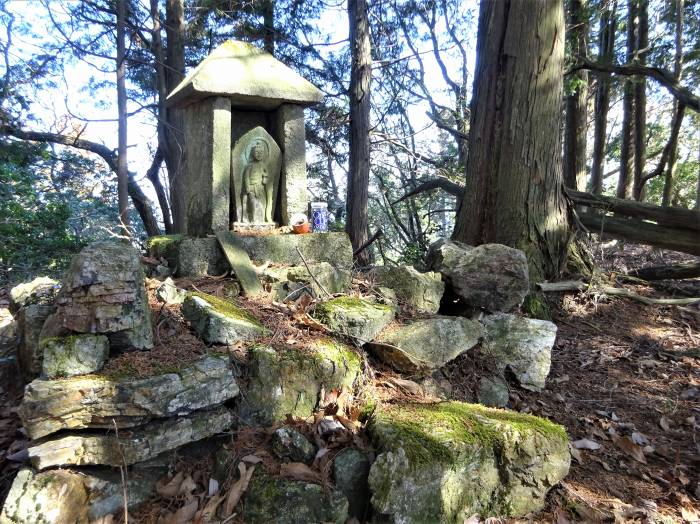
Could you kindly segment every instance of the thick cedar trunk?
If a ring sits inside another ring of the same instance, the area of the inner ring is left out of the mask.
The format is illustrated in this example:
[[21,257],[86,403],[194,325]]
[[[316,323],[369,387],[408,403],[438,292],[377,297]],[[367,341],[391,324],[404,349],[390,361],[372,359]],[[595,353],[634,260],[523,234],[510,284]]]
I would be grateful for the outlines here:
[[651,281],[669,279],[683,279],[696,278],[700,277],[700,262],[694,261],[689,261],[673,265],[645,267],[628,272],[627,275],[645,280]]
[[126,54],[125,41],[126,0],[118,0],[117,5],[117,54],[116,61],[118,121],[118,147],[117,168],[119,220],[123,235],[130,236],[128,209],[128,173],[127,150],[127,100],[125,80],[126,66],[125,58]]
[[[177,218],[187,211],[178,208],[176,204],[178,200],[172,197],[172,192],[176,186],[175,181],[182,171],[184,147],[183,148],[182,111],[178,109],[165,108],[165,104],[161,104],[163,112],[160,116],[163,140],[159,140],[159,146],[162,148],[167,169],[171,195],[170,201],[172,205],[172,223],[177,224],[182,222]],[[167,43],[164,73],[166,89],[166,94],[170,93],[184,78],[185,62],[185,33],[183,0],[166,0],[166,37]]]
[[[635,79],[635,110],[634,114],[635,122],[634,171],[633,195],[635,200],[644,200],[644,173],[646,161],[646,86],[646,77],[640,76]],[[648,0],[638,0],[638,20],[636,50],[636,58],[639,65],[645,66],[648,53]]]
[[[602,194],[604,175],[604,166],[607,132],[607,118],[610,102],[610,87],[611,81],[609,73],[598,73],[598,77],[594,108],[594,143],[591,176],[591,189],[594,194]],[[599,34],[599,62],[604,63],[611,63],[614,55],[616,8],[616,1],[613,1],[612,10],[605,10],[601,15]]]
[[[674,125],[672,128],[672,134],[670,138],[668,164],[666,167],[662,201],[662,206],[667,206],[671,205],[671,197],[673,186],[674,173],[677,159],[677,144],[680,127],[684,114],[685,106],[681,105],[678,100],[674,100]],[[680,81],[682,73],[683,51],[683,41],[682,36],[683,22],[684,0],[676,0],[676,11],[675,22],[676,22],[675,35],[674,78],[676,82]]]
[[477,60],[472,105],[465,193],[459,210],[453,238],[474,245],[495,242],[523,249],[528,257],[533,280],[557,277],[565,263],[569,227],[566,203],[562,191],[563,186],[559,134],[561,117],[562,73],[564,50],[564,22],[562,1],[496,0],[481,2],[477,43]]
[[[632,196],[632,190],[635,154],[634,150],[635,120],[634,113],[635,109],[634,105],[635,97],[634,80],[630,77],[624,82],[623,107],[623,114],[620,161],[620,168],[616,195],[620,198],[628,198]],[[627,27],[627,63],[631,62],[634,58],[636,47],[636,0],[628,0]]]
[[[349,135],[349,166],[347,190],[347,217],[346,228],[355,251],[368,240],[368,220],[367,211],[369,176],[369,132],[371,65],[371,53],[367,5],[366,0],[348,0],[349,36],[352,53],[352,60],[349,96],[349,112],[350,116]],[[357,263],[361,266],[369,265],[371,258],[367,249],[358,254]]]
[[[586,188],[586,149],[587,125],[588,71],[580,70],[571,76],[572,86],[571,92],[566,98],[566,112],[564,146],[564,184],[568,187],[582,191]],[[572,56],[587,56],[587,46],[588,18],[586,10],[586,0],[570,0],[568,17],[569,27],[567,35]]]

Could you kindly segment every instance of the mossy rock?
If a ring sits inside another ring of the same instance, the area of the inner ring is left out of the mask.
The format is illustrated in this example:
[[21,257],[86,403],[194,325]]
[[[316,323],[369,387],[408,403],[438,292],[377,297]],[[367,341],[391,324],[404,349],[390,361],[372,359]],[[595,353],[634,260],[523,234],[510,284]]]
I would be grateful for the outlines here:
[[332,331],[341,335],[348,336],[362,343],[371,342],[393,319],[395,314],[393,306],[371,302],[355,297],[344,296],[329,300],[317,305],[312,313],[313,317],[326,326]]
[[328,523],[341,524],[345,523],[348,516],[348,502],[346,498],[340,491],[333,489],[326,491],[320,485],[272,477],[265,473],[262,468],[257,468],[247,489],[244,499],[243,520],[248,524],[324,524]]
[[251,236],[240,236],[238,240],[250,256],[251,260],[259,263],[270,262],[274,264],[303,265],[304,261],[309,264],[326,262],[338,269],[352,270],[352,246],[347,233],[338,232],[336,233],[316,233],[300,235],[289,234],[285,235]]
[[156,258],[163,258],[169,261],[177,259],[177,251],[180,243],[186,236],[179,234],[173,234],[171,235],[161,235],[149,237],[146,243],[147,251],[150,256]]
[[384,266],[375,269],[377,280],[380,284],[393,290],[401,306],[407,309],[422,313],[434,314],[438,312],[445,287],[440,273],[434,272],[421,273],[412,266],[398,266],[394,267]]
[[40,342],[40,350],[43,354],[43,360],[42,364],[43,374],[46,378],[53,378],[73,376],[97,372],[101,369],[109,356],[109,340],[105,335],[75,335],[64,337],[54,337],[45,339]]
[[214,296],[203,293],[195,292],[187,294],[182,306],[182,313],[199,336],[209,344],[230,344],[243,340],[252,340],[264,336],[268,330],[248,312],[232,303]]
[[433,522],[458,523],[476,513],[485,518],[495,516],[518,517],[542,508],[547,491],[568,473],[570,462],[567,433],[564,428],[543,418],[459,402],[445,402],[437,404],[405,404],[378,408],[370,421],[369,432],[379,454],[370,471],[369,480],[373,506],[378,513],[390,516],[397,522],[416,523]]
[[298,417],[308,417],[316,410],[322,388],[326,390],[347,388],[352,389],[354,383],[361,371],[361,359],[351,348],[329,338],[320,340],[304,348],[284,348],[278,349],[260,345],[250,348],[248,373],[249,381],[246,393],[239,406],[239,415],[245,423],[265,425],[284,420],[288,414]]
[[476,345],[484,334],[484,329],[478,321],[460,317],[437,317],[415,321],[404,325],[392,326],[382,332],[371,346],[374,353],[384,362],[401,372],[427,374],[439,368]]

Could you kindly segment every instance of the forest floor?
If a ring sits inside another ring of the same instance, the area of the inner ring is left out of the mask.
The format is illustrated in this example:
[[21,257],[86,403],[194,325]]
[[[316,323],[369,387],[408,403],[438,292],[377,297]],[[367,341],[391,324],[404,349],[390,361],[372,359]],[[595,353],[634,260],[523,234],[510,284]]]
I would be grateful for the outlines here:
[[[550,493],[546,508],[539,514],[512,522],[700,522],[700,337],[698,308],[647,305],[626,298],[601,296],[590,291],[552,296],[554,321],[560,328],[552,355],[552,366],[545,390],[536,394],[512,387],[509,408],[550,418],[566,427],[572,442],[572,465],[568,477]],[[177,312],[152,304],[158,325],[158,344],[151,354],[140,353],[112,361],[110,366],[132,365],[147,374],[152,363],[173,358],[172,347],[178,346],[177,360],[187,360],[207,351],[177,320]],[[20,464],[6,457],[27,446],[16,413],[17,399],[4,398],[0,407],[0,502],[4,497]],[[602,271],[623,273],[633,268],[684,260],[690,257],[628,245],[621,249],[617,247],[598,249],[595,255]],[[444,371],[456,398],[472,402],[481,364],[478,355],[465,355],[452,362]],[[419,388],[411,388],[411,382],[398,382],[399,376],[370,359],[376,395],[386,400],[403,396],[416,401],[429,400]],[[624,287],[641,295],[660,297],[700,296],[700,279],[683,281],[668,281],[650,285],[624,283]],[[225,289],[225,280],[179,281],[179,285],[220,295]],[[172,512],[185,502],[159,500],[135,514],[154,518],[166,503]],[[250,450],[261,446],[254,435],[242,433],[236,446],[250,438]],[[257,315],[265,324],[275,308],[264,304]],[[295,321],[292,317],[284,328],[285,341],[294,336]],[[1,290],[0,307],[6,307],[7,290]],[[203,487],[207,485],[203,468],[197,466]],[[309,326],[302,326],[297,336],[308,336]],[[168,343],[172,336],[180,341],[176,346]]]

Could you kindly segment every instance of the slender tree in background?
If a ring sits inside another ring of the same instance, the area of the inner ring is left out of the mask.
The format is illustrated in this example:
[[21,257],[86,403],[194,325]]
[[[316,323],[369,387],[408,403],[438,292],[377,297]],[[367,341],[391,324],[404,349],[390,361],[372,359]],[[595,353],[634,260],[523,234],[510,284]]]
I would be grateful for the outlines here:
[[[611,82],[610,73],[601,72],[597,74],[597,85],[595,94],[594,113],[594,138],[591,174],[591,191],[595,194],[602,194],[604,173],[603,172],[606,148],[607,128],[607,118],[610,105],[610,94]],[[598,62],[605,64],[612,64],[614,56],[616,27],[616,15],[617,1],[613,0],[611,6],[601,12],[598,42]]]
[[[671,205],[671,197],[673,186],[673,182],[677,159],[677,154],[678,138],[682,121],[685,113],[685,106],[675,98],[673,108],[673,116],[671,134],[669,141],[670,147],[668,159],[668,163],[666,167],[663,191],[662,196],[662,206],[666,207]],[[676,27],[675,34],[674,77],[675,82],[680,82],[682,74],[683,58],[683,29],[684,7],[684,0],[676,0],[675,5],[675,23]],[[700,174],[698,180],[698,188],[700,188]],[[696,201],[696,208],[699,206]],[[700,198],[700,191],[698,195]]]
[[564,44],[564,17],[562,0],[542,2],[536,0],[482,1],[480,7],[476,69],[472,102],[465,191],[452,238],[474,245],[492,242],[501,243],[524,250],[528,257],[533,279],[557,277],[565,263],[569,230],[567,207],[562,191],[562,161],[560,153],[560,133]]
[[[566,186],[584,192],[586,187],[587,171],[586,158],[587,134],[588,70],[579,70],[569,78],[570,85],[568,94],[566,98],[566,114],[564,138],[564,182]],[[570,52],[575,57],[587,56],[588,17],[586,0],[568,0],[568,21],[569,27],[567,31]]]
[[127,100],[125,79],[126,71],[126,48],[125,44],[126,0],[117,0],[117,50],[116,61],[118,121],[118,153],[117,164],[118,196],[119,216],[120,224],[123,229],[123,234],[129,236],[128,199],[128,174],[127,151]]
[[[349,94],[349,167],[347,187],[347,213],[346,230],[350,237],[354,250],[358,250],[368,239],[368,220],[367,209],[370,165],[369,160],[369,133],[371,66],[371,51],[367,5],[366,0],[348,0],[349,33],[352,61]],[[357,263],[361,266],[366,266],[371,262],[370,251],[366,249],[357,254]]]
[[[646,160],[647,123],[646,106],[646,80],[644,76],[634,77],[634,103],[635,107],[634,114],[635,127],[634,136],[634,169],[633,196],[635,200],[643,200],[644,190],[644,180]],[[637,9],[637,27],[635,61],[642,66],[646,66],[648,53],[648,0],[638,0]]]
[[[635,118],[634,114],[635,108],[635,100],[634,77],[628,77],[624,83],[623,106],[623,114],[620,161],[620,167],[616,194],[618,198],[630,198],[632,194],[634,163],[635,154],[634,150],[635,140]],[[627,48],[626,57],[627,63],[631,63],[634,59],[636,50],[636,21],[637,11],[636,6],[637,0],[627,0],[627,21],[626,44]]]

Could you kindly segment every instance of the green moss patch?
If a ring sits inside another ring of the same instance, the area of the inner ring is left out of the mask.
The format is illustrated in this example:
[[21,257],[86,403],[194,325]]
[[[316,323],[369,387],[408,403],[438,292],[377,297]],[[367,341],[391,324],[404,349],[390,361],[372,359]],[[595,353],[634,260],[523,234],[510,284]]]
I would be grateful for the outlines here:
[[171,235],[162,235],[150,237],[146,242],[146,246],[149,254],[154,257],[158,258],[162,257],[168,259],[175,256],[175,251],[185,236],[180,234],[175,234]]
[[245,321],[251,323],[264,329],[264,327],[255,317],[245,310],[234,304],[228,301],[209,294],[198,292],[188,292],[187,298],[196,297],[208,303],[214,311],[224,316],[232,319]]
[[444,464],[456,460],[463,451],[500,447],[505,443],[509,427],[514,432],[524,434],[536,432],[550,438],[560,439],[564,441],[568,439],[565,429],[543,418],[459,402],[446,402],[434,404],[411,404],[388,406],[377,409],[370,422],[369,429],[375,443],[383,451],[403,448],[413,466],[435,462]]

